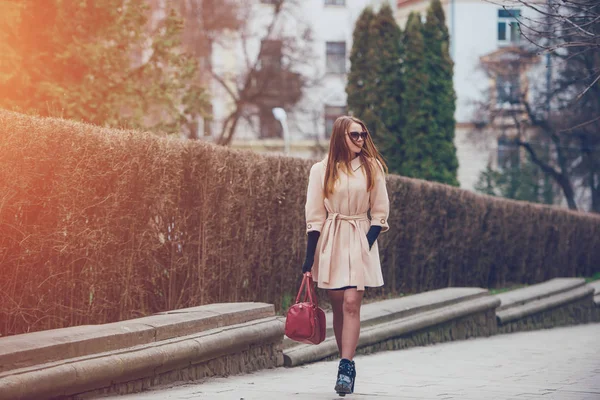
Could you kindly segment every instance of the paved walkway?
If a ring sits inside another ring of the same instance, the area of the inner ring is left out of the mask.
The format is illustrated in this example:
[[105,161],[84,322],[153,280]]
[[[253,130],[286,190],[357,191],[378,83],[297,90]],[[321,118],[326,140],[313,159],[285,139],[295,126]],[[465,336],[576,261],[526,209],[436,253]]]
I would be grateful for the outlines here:
[[[381,353],[356,357],[357,373],[356,393],[345,399],[450,399],[473,400],[533,399],[574,400],[600,400],[600,324],[510,334]],[[234,400],[340,399],[333,391],[337,362],[321,362],[291,369],[280,368],[262,371],[253,374],[208,380],[202,383],[189,384],[137,394],[110,398],[121,400],[197,399]]]

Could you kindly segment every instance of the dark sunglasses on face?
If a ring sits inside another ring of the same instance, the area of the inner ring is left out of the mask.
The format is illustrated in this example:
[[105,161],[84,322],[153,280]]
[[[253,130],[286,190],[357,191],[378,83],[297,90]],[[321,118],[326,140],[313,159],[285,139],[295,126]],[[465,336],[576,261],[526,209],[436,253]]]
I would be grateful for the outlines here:
[[366,140],[368,133],[365,131],[360,132],[352,131],[354,132],[349,132],[349,136],[355,141],[358,141],[360,137],[361,138],[364,140]]

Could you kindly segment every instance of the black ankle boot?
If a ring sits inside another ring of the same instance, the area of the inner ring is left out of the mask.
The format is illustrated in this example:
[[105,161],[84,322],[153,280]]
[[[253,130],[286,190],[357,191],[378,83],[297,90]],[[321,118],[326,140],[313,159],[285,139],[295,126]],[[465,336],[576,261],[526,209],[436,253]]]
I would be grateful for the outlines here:
[[353,393],[356,374],[355,365],[354,361],[351,361],[347,359],[341,359],[339,365],[337,378],[335,387],[335,391],[341,396]]

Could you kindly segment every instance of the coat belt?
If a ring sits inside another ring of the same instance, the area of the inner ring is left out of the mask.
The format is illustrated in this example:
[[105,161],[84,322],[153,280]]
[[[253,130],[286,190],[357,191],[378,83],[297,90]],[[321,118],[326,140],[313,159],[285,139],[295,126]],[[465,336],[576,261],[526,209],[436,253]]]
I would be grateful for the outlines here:
[[[364,290],[364,268],[369,262],[369,248],[368,241],[365,234],[360,230],[359,221],[369,221],[367,213],[355,215],[344,215],[337,213],[329,213],[322,230],[323,240],[321,247],[321,253],[319,261],[319,279],[326,283],[330,281],[331,262],[336,233],[339,229],[338,225],[342,223],[347,223],[351,226],[355,240],[349,243],[351,270],[355,271],[357,275],[357,290]],[[351,243],[360,243],[360,246],[352,246]]]

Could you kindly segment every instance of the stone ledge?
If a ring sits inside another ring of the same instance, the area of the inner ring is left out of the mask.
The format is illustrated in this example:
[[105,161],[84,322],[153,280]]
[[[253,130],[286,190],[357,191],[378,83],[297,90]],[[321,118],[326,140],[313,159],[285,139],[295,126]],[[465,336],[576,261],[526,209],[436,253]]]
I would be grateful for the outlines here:
[[224,356],[199,364],[190,365],[176,370],[158,374],[152,377],[141,378],[125,382],[114,384],[108,387],[78,394],[70,398],[74,400],[95,399],[109,395],[122,395],[140,392],[161,386],[172,386],[174,382],[181,384],[202,380],[212,377],[218,377],[255,372],[259,370],[272,368],[283,365],[281,349],[268,343],[264,344],[252,345],[247,349],[237,353]]
[[[419,331],[470,315],[494,310],[500,303],[499,299],[491,296],[484,296],[460,303],[451,305],[399,319],[367,327],[361,329],[357,351],[361,348],[366,347],[414,332]],[[300,345],[284,350],[284,365],[290,367],[321,360],[335,355],[338,351],[336,342],[334,337],[329,337],[319,345]]]
[[14,370],[0,374],[0,400],[24,400],[70,396],[80,393],[118,386],[119,384],[165,374],[229,355],[246,351],[252,346],[268,343],[279,349],[283,333],[283,325],[274,317],[205,331],[198,334],[155,342],[123,349]]
[[[479,288],[451,287],[421,293],[399,298],[386,300],[365,304],[361,306],[361,327],[366,327],[402,318],[454,304],[482,297],[488,295],[488,290]],[[333,316],[332,312],[326,312],[327,337],[333,336]],[[298,342],[294,342],[285,335],[282,348],[287,349],[299,345]],[[285,325],[285,317],[280,317],[280,319]]]
[[[488,337],[497,333],[497,327],[495,319],[495,314],[493,308],[456,319],[451,320],[441,324],[416,331],[412,331],[406,334],[379,342],[373,345],[362,347],[357,350],[357,354],[369,354],[380,351],[396,350],[418,346],[424,346],[451,341],[462,340],[479,337]],[[327,357],[327,360],[337,359],[338,355]]]
[[592,296],[594,289],[586,285],[569,291],[542,298],[538,300],[531,301],[525,304],[514,306],[510,308],[500,309],[496,312],[498,324],[502,325],[528,316],[556,308],[579,300],[588,297]]
[[132,320],[100,325],[88,325],[37,332],[0,338],[0,372],[22,368],[64,359],[68,359],[141,345],[187,335],[224,326],[237,324],[274,315],[274,305],[263,303],[221,303],[171,311]]
[[501,304],[497,311],[499,311],[524,304],[529,302],[572,290],[585,285],[585,279],[581,278],[555,278],[545,282],[520,289],[518,289],[496,295],[501,301]]
[[567,304],[562,304],[558,307],[531,314],[519,319],[508,322],[502,325],[498,325],[498,333],[502,334],[506,333],[521,332],[559,327],[570,326],[598,321],[599,310],[594,306],[589,297],[585,297]]
[[596,280],[598,281],[595,281],[588,283],[588,286],[592,287],[594,290],[594,304],[599,307],[600,307],[600,280]]
[[600,280],[596,280],[586,284],[589,286],[593,288],[594,288],[595,294],[596,295],[600,294]]

